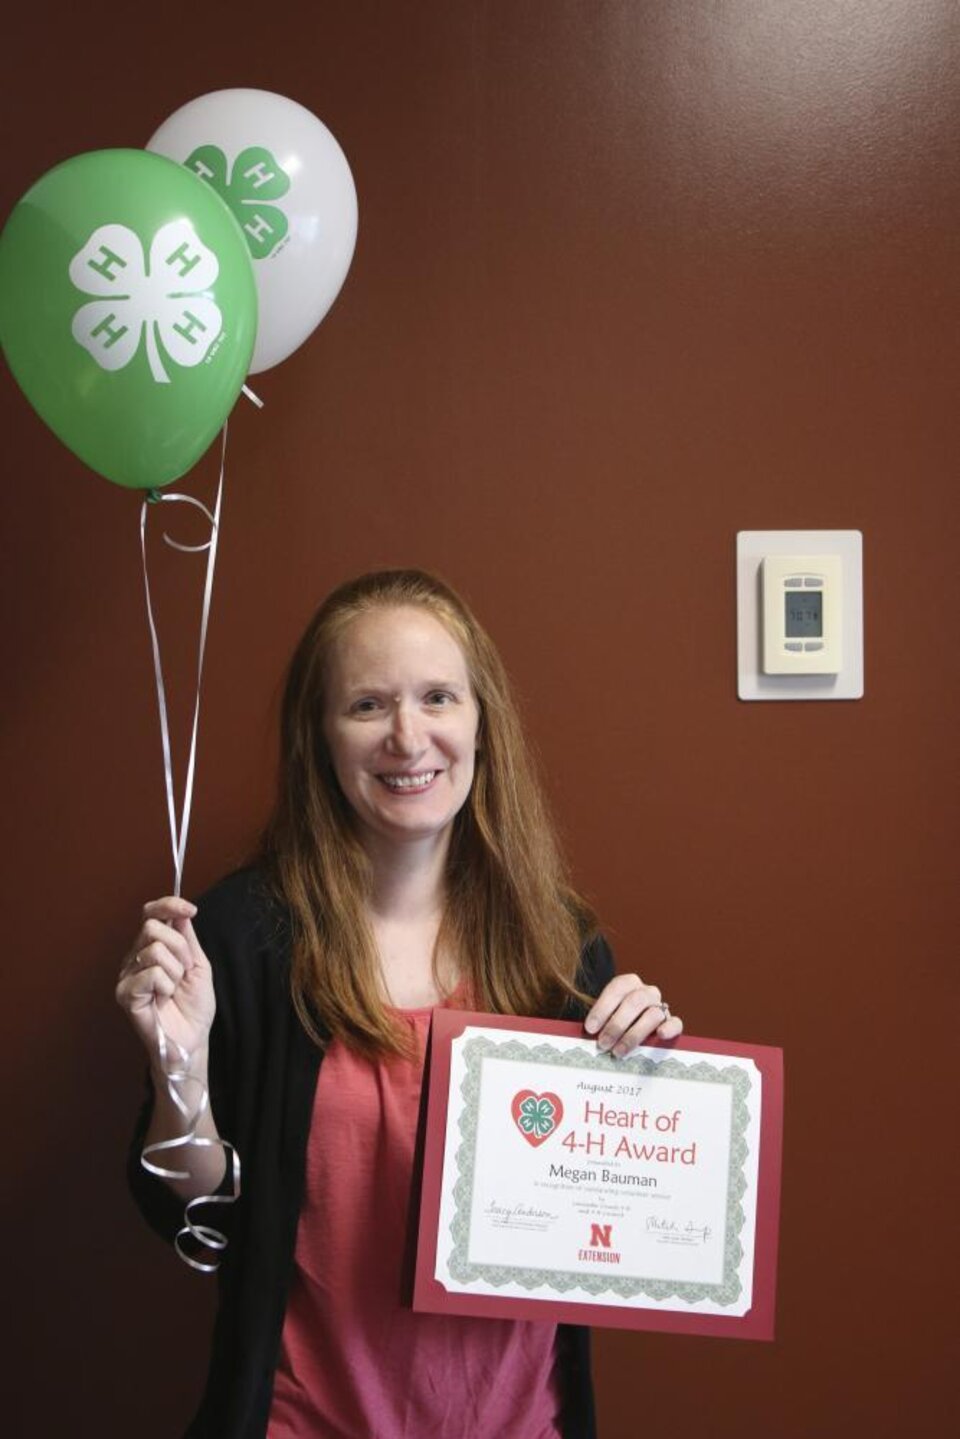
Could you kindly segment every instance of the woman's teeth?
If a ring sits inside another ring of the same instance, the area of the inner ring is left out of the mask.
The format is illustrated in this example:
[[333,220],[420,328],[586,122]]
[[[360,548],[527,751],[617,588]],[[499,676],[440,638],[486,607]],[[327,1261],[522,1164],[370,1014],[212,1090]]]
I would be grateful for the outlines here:
[[382,774],[378,777],[391,789],[404,790],[413,790],[423,788],[435,779],[436,771],[429,771],[416,775],[408,775],[404,774],[392,775]]

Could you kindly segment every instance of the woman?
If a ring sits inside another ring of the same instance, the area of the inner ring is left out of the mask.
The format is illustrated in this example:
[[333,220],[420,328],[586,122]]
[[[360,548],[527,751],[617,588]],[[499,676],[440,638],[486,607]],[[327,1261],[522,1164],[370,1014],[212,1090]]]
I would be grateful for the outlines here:
[[[601,1047],[623,1056],[650,1037],[674,1038],[683,1025],[636,975],[613,976],[612,958],[583,904],[568,890],[500,658],[465,604],[443,583],[419,571],[386,571],[343,585],[322,604],[294,654],[283,704],[279,794],[255,867],[228,877],[195,906],[171,897],[152,902],[121,973],[116,996],[151,1055],[153,1082],[131,1157],[131,1180],[142,1209],[157,1230],[171,1237],[181,1226],[183,1202],[226,1184],[221,1132],[243,1156],[244,1195],[232,1209],[208,1387],[189,1435],[225,1439],[429,1439],[584,1439],[594,1433],[585,1331],[537,1324],[415,1314],[401,1302],[408,1196],[425,1039],[432,1007],[447,1004],[513,1014],[581,1016]],[[138,1164],[142,1147],[184,1134],[186,1122],[169,1097],[157,1049],[156,1020],[212,1100],[198,1131],[213,1143],[173,1151],[189,1178],[162,1184]]]

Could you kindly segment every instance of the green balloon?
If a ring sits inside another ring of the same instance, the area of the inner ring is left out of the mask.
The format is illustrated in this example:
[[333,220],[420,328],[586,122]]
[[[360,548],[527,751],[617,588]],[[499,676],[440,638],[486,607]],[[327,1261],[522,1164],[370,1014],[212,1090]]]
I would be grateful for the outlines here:
[[116,484],[136,488],[162,487],[185,473],[212,443],[233,406],[246,377],[256,336],[257,304],[252,262],[242,231],[222,198],[196,175],[167,158],[139,150],[108,150],[79,155],[55,167],[37,181],[15,207],[0,237],[0,340],[13,374],[37,413],[62,441],[89,466]]

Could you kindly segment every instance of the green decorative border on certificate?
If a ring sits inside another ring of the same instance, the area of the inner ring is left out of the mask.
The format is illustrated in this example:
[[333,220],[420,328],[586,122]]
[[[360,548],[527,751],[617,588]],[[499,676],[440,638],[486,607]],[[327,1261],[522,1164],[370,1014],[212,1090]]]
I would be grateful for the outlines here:
[[[595,1296],[611,1293],[628,1300],[643,1295],[655,1301],[678,1298],[691,1303],[708,1300],[720,1305],[734,1304],[742,1293],[739,1271],[744,1252],[739,1237],[746,1220],[742,1200],[748,1185],[744,1170],[749,1151],[745,1136],[749,1122],[747,1099],[753,1083],[744,1068],[732,1064],[722,1068],[703,1059],[689,1065],[677,1058],[614,1060],[610,1055],[583,1048],[559,1050],[547,1041],[532,1048],[515,1039],[500,1043],[487,1037],[470,1038],[462,1048],[466,1072],[460,1091],[465,1105],[458,1124],[462,1139],[455,1155],[454,1214],[449,1231],[455,1243],[448,1260],[450,1274],[463,1285],[480,1279],[497,1288],[512,1282],[532,1291],[546,1287],[562,1293],[577,1288]],[[567,1271],[526,1269],[522,1267],[471,1262],[468,1257],[469,1221],[472,1202],[478,1135],[478,1108],[482,1067],[486,1060],[510,1060],[594,1071],[622,1077],[626,1074],[722,1084],[731,1088],[732,1105],[723,1271],[719,1283],[661,1280]]]

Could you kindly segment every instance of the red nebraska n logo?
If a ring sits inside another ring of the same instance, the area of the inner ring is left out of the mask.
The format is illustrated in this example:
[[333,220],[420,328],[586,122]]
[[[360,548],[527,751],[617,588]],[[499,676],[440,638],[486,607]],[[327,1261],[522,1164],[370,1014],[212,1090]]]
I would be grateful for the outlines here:
[[612,1225],[608,1224],[604,1225],[599,1225],[592,1222],[591,1229],[590,1247],[603,1247],[608,1249],[612,1247]]

